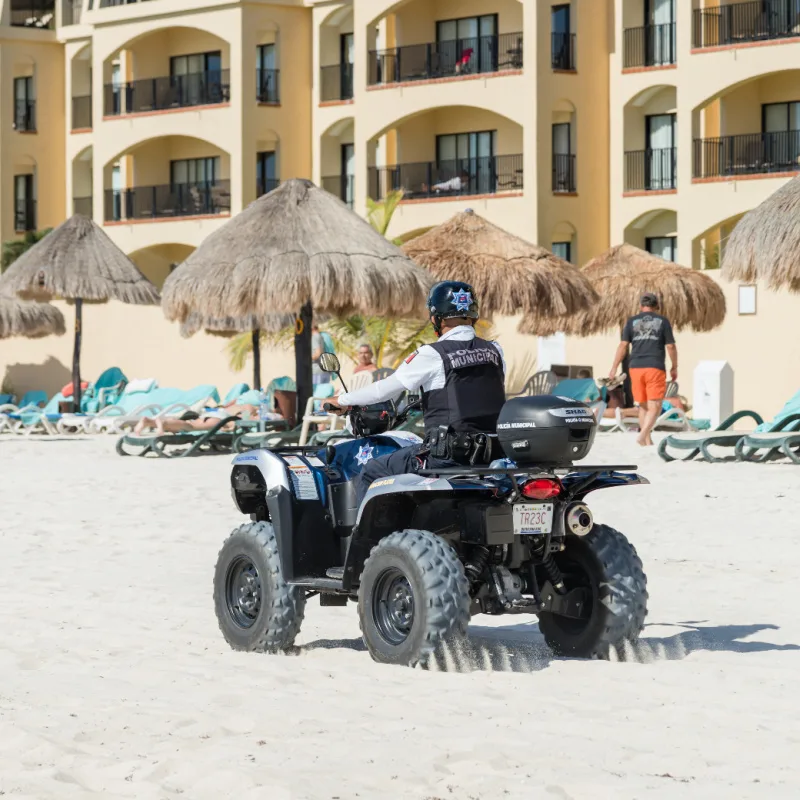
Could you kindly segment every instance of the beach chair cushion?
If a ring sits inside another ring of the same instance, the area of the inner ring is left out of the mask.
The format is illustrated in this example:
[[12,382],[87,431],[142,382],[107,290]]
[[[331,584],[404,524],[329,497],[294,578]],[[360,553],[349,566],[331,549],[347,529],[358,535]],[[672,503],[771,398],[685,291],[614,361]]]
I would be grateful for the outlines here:
[[594,380],[590,378],[584,379],[566,379],[559,382],[552,390],[553,395],[564,397],[573,400],[590,404],[598,401],[602,399],[602,395]]
[[261,401],[261,391],[250,389],[238,396],[237,403],[240,405],[253,405],[258,406]]
[[243,382],[241,382],[234,385],[227,393],[223,401],[225,403],[233,402],[242,403],[241,397],[250,392],[250,388],[248,384]]
[[788,401],[772,421],[763,423],[755,428],[756,433],[768,432],[777,425],[790,416],[800,413],[800,390]]

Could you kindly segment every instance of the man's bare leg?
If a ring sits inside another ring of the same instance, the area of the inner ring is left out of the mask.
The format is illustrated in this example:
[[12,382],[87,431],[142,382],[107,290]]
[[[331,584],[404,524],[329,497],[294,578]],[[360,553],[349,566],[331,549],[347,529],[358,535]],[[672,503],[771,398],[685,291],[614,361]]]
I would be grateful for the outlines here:
[[643,446],[652,446],[654,443],[652,439],[651,434],[662,408],[662,400],[648,400],[647,407],[644,417],[644,422],[641,426],[639,437],[637,437],[637,443]]

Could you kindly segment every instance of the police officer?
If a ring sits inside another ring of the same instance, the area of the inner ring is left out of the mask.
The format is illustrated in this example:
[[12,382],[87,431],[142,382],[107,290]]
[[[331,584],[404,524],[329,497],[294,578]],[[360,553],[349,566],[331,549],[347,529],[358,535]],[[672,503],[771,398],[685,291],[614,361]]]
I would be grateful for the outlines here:
[[437,283],[430,291],[427,307],[438,341],[421,347],[409,356],[391,376],[354,391],[342,394],[332,402],[344,413],[352,406],[366,406],[398,398],[405,390],[415,394],[421,390],[425,432],[424,444],[402,449],[368,462],[361,471],[356,489],[359,505],[373,481],[393,475],[415,472],[422,468],[443,468],[475,463],[489,463],[491,453],[498,416],[505,401],[505,361],[499,344],[478,338],[473,327],[479,315],[474,289],[468,284],[456,280]]

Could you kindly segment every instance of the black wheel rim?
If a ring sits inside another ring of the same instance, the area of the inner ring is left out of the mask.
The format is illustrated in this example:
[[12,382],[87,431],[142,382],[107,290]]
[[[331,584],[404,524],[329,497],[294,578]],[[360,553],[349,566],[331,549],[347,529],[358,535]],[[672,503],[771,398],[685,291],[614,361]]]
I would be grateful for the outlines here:
[[410,583],[402,571],[396,568],[390,568],[383,571],[377,578],[372,596],[372,612],[374,621],[379,633],[386,642],[394,646],[400,646],[409,637],[414,621],[414,596]]
[[246,556],[240,555],[233,560],[228,567],[226,577],[226,603],[229,615],[235,624],[242,629],[248,629],[253,626],[261,610],[262,598],[262,585],[258,571],[250,558]]

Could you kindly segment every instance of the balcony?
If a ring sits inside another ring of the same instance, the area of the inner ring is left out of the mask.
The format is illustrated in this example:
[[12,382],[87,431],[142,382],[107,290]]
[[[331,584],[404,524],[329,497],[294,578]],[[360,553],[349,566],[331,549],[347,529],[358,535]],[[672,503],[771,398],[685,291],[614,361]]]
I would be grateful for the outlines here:
[[90,218],[93,216],[93,199],[92,195],[87,197],[77,197],[73,198],[73,214],[81,214]]
[[65,26],[80,24],[82,12],[82,0],[63,0],[62,13],[62,24]]
[[19,232],[36,231],[36,200],[25,198],[15,198],[14,217],[15,231]]
[[276,178],[261,180],[256,180],[256,196],[259,197],[272,191],[280,185],[280,180]]
[[676,63],[676,23],[667,23],[626,29],[623,34],[623,69],[630,69],[671,65]]
[[212,183],[180,184],[170,184],[158,186],[146,186],[120,190],[110,189],[105,191],[104,220],[108,222],[178,218],[184,217],[225,214],[230,212],[231,204],[229,179]]
[[552,192],[556,194],[572,194],[576,192],[576,159],[575,155],[567,154],[553,154]]
[[34,100],[16,100],[14,108],[14,130],[21,132],[36,132],[36,104]]
[[499,72],[523,69],[523,33],[506,34],[415,45],[408,45],[380,51],[370,51],[368,67],[368,85],[393,84]]
[[446,161],[413,163],[386,167],[369,167],[368,178],[370,197],[375,200],[381,200],[389,191],[403,188],[406,200],[441,198],[455,198],[464,196],[489,195],[523,191],[523,155],[504,155],[476,158],[470,158]]
[[72,106],[71,131],[88,130],[92,130],[92,95],[72,97]]
[[9,15],[10,26],[44,29],[55,29],[55,0],[11,0]]
[[99,8],[117,7],[136,3],[141,2],[145,2],[148,0],[100,0],[99,4]]
[[326,66],[321,68],[320,85],[320,102],[326,102],[347,101],[353,99],[353,64],[347,63]]
[[698,179],[731,177],[762,174],[800,172],[800,130],[738,135],[694,140],[693,178]]
[[677,148],[669,148],[649,149],[625,152],[625,169],[624,192],[670,191],[677,188]]
[[257,69],[257,102],[267,104],[278,104],[280,101],[279,84],[279,75],[280,71],[275,69]]
[[354,205],[354,175],[336,175],[322,178],[322,188],[345,202],[348,207],[352,209]]
[[229,69],[183,75],[179,75],[142,79],[125,84],[105,84],[104,111],[105,116],[118,116],[124,114],[135,114],[221,104],[230,101],[230,90]]
[[567,33],[551,33],[551,65],[553,70],[564,71],[575,71],[576,67],[576,38],[575,34]]
[[693,10],[693,48],[708,48],[781,39],[800,37],[800,2],[796,0],[754,0],[750,2],[720,5],[716,7]]

